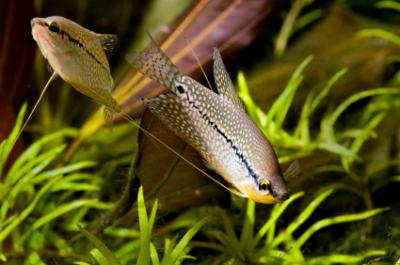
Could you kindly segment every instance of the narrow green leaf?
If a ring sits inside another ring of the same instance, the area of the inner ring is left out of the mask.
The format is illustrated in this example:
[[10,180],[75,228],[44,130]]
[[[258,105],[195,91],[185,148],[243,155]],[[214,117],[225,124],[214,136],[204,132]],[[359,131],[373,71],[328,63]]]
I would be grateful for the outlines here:
[[255,202],[251,200],[247,200],[247,207],[246,214],[240,240],[240,248],[243,249],[251,247],[253,245],[251,241],[252,241],[254,231],[255,211]]
[[270,126],[270,123],[274,123],[275,130],[280,130],[284,120],[290,107],[296,91],[303,79],[303,72],[305,68],[311,61],[313,57],[309,55],[296,69],[290,79],[286,87],[280,96],[275,101],[269,111],[267,115],[267,122],[266,127]]
[[396,1],[380,1],[375,4],[375,6],[378,8],[386,8],[395,10],[400,12],[400,3]]
[[150,263],[150,236],[148,217],[144,200],[143,192],[143,188],[141,187],[139,188],[138,197],[138,212],[139,218],[140,240],[140,249],[138,258],[137,263],[139,265],[149,265]]
[[61,176],[52,179],[42,187],[33,199],[31,203],[16,217],[14,219],[9,225],[3,228],[0,232],[0,243],[2,243],[7,236],[19,225],[27,218],[34,209],[38,203],[39,201],[51,188],[61,177]]
[[297,241],[296,243],[299,248],[316,232],[323,228],[336,224],[350,222],[358,221],[366,219],[383,212],[388,210],[390,208],[378,208],[380,209],[376,209],[354,214],[349,214],[327,218],[321,220],[315,223],[304,232]]
[[295,231],[312,215],[317,207],[335,190],[331,189],[330,189],[322,193],[312,200],[309,204],[296,219],[287,227],[285,231],[281,233],[271,242],[271,246],[274,247],[278,245],[284,241],[288,238],[290,238]]
[[[66,128],[51,134],[44,136],[38,140],[31,144],[29,146],[17,159],[12,166],[7,174],[7,178],[13,177],[16,173],[20,173],[22,168],[34,158],[36,158],[37,154],[42,150],[45,145],[58,141],[60,139],[67,137],[72,137],[77,136],[78,131],[76,129]],[[48,151],[44,152],[47,153]]]
[[[371,250],[367,252],[359,255],[332,254],[325,256],[321,256],[313,258],[307,261],[307,264],[317,265],[324,264],[359,264],[359,263],[364,261],[366,258],[376,256],[382,256],[387,255],[386,251],[382,250]],[[362,264],[366,264],[368,263],[364,263]]]
[[109,265],[107,260],[101,252],[96,248],[95,248],[91,250],[90,253],[95,260],[96,260],[99,265]]
[[382,38],[395,44],[400,46],[400,37],[397,35],[388,31],[381,29],[375,28],[377,29],[367,29],[361,30],[357,33],[357,37],[364,38],[369,38],[373,37],[378,38]]
[[115,205],[111,203],[106,203],[100,202],[96,199],[79,199],[68,203],[59,205],[56,209],[38,219],[33,225],[32,227],[33,229],[37,229],[53,220],[62,215],[77,208],[87,207],[92,208],[105,210],[107,209],[111,209]]
[[291,195],[289,199],[285,201],[281,204],[275,205],[268,220],[260,229],[256,235],[254,242],[255,245],[262,239],[269,230],[271,228],[272,224],[276,223],[278,219],[290,204],[296,200],[304,195],[304,192],[298,192],[298,193]]
[[121,264],[119,262],[114,255],[107,247],[103,242],[91,233],[82,227],[79,227],[79,229],[84,236],[93,244],[104,257],[107,260],[108,264],[109,265],[117,265]]
[[201,228],[210,218],[211,217],[206,217],[196,223],[193,227],[189,229],[175,247],[169,256],[165,257],[164,256],[165,260],[163,259],[162,263],[163,265],[174,264],[180,259],[183,257],[184,250],[188,245],[190,241],[193,237]]
[[18,140],[17,137],[19,133],[27,107],[27,103],[24,103],[21,107],[15,122],[15,124],[12,130],[7,138],[1,142],[0,147],[0,175],[3,175],[3,170],[8,158],[8,157],[14,146],[16,141]]
[[160,261],[158,255],[158,254],[154,245],[151,242],[150,247],[150,257],[153,265],[160,265]]

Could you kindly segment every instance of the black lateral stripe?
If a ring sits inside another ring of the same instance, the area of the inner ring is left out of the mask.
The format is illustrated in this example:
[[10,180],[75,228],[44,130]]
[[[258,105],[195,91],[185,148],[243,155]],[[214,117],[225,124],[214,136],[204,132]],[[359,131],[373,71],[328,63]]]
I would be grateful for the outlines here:
[[244,156],[240,151],[238,147],[233,143],[231,139],[229,139],[227,135],[219,128],[215,122],[211,121],[210,117],[208,116],[206,112],[203,112],[196,104],[195,106],[195,102],[190,100],[187,94],[187,91],[183,92],[186,93],[186,98],[188,102],[193,108],[197,109],[202,118],[225,139],[225,140],[235,152],[236,155],[239,159],[245,166],[248,171],[250,176],[254,179],[255,183],[258,185],[259,181],[259,177],[254,171],[249,164],[247,160]]
[[94,60],[104,69],[107,71],[108,71],[106,67],[98,60],[96,56],[92,53],[78,40],[72,37],[70,34],[63,30],[59,30],[61,31],[57,34],[59,34],[67,36],[69,41],[77,45],[77,46],[81,48]]

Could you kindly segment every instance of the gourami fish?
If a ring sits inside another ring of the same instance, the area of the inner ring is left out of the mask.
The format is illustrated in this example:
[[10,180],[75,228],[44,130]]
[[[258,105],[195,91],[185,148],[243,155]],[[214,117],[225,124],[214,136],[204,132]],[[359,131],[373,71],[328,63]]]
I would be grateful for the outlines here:
[[181,73],[178,69],[153,41],[151,46],[139,54],[127,55],[127,60],[132,64],[134,68],[147,77],[170,89],[170,91],[154,98],[144,99],[145,106],[173,131],[197,150],[211,167],[227,181],[237,189],[240,195],[261,203],[276,203],[286,200],[289,196],[287,187],[274,151],[271,145],[264,135],[248,117],[242,104],[235,91],[231,80],[227,72],[218,49],[214,49],[213,57],[214,61],[213,70],[218,93],[211,90],[190,77]]
[[35,18],[31,19],[32,34],[42,53],[56,73],[65,81],[81,93],[91,98],[95,101],[105,106],[106,119],[111,119],[112,112],[120,112],[121,110],[119,106],[111,94],[114,85],[105,51],[112,49],[116,41],[116,36],[108,34],[99,34],[91,31],[68,19],[58,16],[53,16],[45,18]]

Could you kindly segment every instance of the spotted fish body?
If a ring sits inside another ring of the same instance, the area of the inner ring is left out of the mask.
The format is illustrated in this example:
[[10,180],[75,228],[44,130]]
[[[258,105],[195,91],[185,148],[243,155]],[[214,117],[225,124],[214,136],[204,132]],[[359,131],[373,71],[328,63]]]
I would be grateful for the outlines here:
[[103,105],[109,110],[115,112],[119,112],[120,108],[114,99],[111,94],[114,85],[105,51],[108,47],[112,46],[115,41],[115,36],[106,34],[98,34],[89,30],[70,20],[59,16],[54,16],[45,18],[35,18],[31,20],[32,34],[42,53],[56,73],[65,81],[81,93],[91,98],[95,101]]
[[136,69],[146,76],[169,88],[172,91],[153,98],[144,100],[145,106],[173,131],[197,150],[210,165],[239,191],[243,196],[262,203],[274,203],[288,199],[288,194],[286,184],[282,176],[277,158],[269,142],[246,114],[242,104],[236,94],[234,88],[217,49],[214,50],[214,78],[217,86],[218,94],[188,76],[183,75],[154,42],[148,49],[141,53],[126,57]]

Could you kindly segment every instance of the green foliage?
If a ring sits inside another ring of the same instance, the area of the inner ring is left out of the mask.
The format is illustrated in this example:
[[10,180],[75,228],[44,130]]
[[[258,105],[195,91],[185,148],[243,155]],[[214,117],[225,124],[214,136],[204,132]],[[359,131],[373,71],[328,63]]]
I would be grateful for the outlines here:
[[[208,220],[210,218],[208,217],[203,218],[192,226],[177,243],[177,238],[171,239],[165,238],[165,245],[164,254],[161,260],[154,244],[151,240],[151,236],[156,218],[157,206],[158,205],[157,201],[153,204],[150,215],[148,216],[143,194],[143,189],[140,187],[138,194],[138,212],[140,233],[139,244],[140,242],[140,247],[137,259],[137,264],[144,265],[168,265],[181,264],[184,259],[191,258],[187,254],[191,248],[188,245],[190,241],[193,237]],[[90,253],[100,265],[118,265],[120,263],[109,248],[97,237],[83,228],[80,229],[83,234],[95,247]],[[79,261],[75,264],[84,264],[83,262]]]
[[[321,119],[320,130],[317,136],[310,133],[311,129],[310,120],[336,82],[346,73],[346,69],[341,70],[328,80],[326,85],[322,89],[314,88],[308,95],[303,105],[299,121],[293,133],[284,128],[284,122],[296,92],[304,77],[302,73],[313,57],[307,57],[296,69],[283,92],[274,103],[267,114],[257,106],[251,98],[244,76],[241,72],[238,77],[239,95],[247,107],[249,115],[257,124],[269,139],[273,142],[274,146],[280,146],[287,149],[298,150],[289,155],[280,156],[280,161],[285,162],[306,156],[318,149],[323,150],[339,155],[341,158],[345,169],[349,171],[350,164],[354,162],[357,157],[357,153],[362,145],[367,140],[373,135],[373,131],[388,112],[386,111],[378,112],[370,115],[369,119],[363,119],[361,124],[355,124],[355,127],[346,128],[344,132],[335,130],[336,123],[341,115],[353,104],[365,98],[381,95],[400,95],[400,89],[396,88],[378,88],[360,92],[353,95],[341,103],[332,111],[325,113]],[[343,135],[347,136],[345,139]]]
[[[8,261],[18,253],[29,264],[45,264],[43,257],[45,249],[52,249],[52,256],[73,261],[77,264],[140,264],[167,265],[178,264],[194,259],[189,253],[203,249],[210,249],[213,253],[202,259],[218,264],[335,264],[358,263],[370,257],[385,256],[387,249],[368,248],[363,252],[334,252],[317,255],[309,255],[304,251],[306,246],[318,233],[338,224],[356,222],[370,218],[389,210],[389,208],[372,208],[356,213],[337,214],[315,220],[316,213],[337,187],[329,185],[310,200],[304,197],[304,192],[295,193],[286,201],[273,207],[264,222],[260,222],[255,202],[247,201],[247,207],[238,207],[244,218],[239,223],[233,212],[216,208],[196,208],[183,213],[168,225],[172,231],[187,230],[183,236],[154,238],[153,228],[157,222],[157,200],[152,206],[149,215],[141,187],[138,192],[137,203],[138,227],[125,227],[118,223],[106,229],[103,238],[82,227],[90,226],[91,213],[98,215],[99,211],[111,209],[115,204],[102,202],[97,199],[102,188],[102,175],[93,170],[97,162],[83,160],[64,165],[60,164],[59,158],[65,149],[65,138],[75,137],[77,131],[68,128],[45,136],[32,143],[12,164],[0,186],[0,197],[2,201],[0,208],[0,241],[3,247],[2,260]],[[361,176],[353,171],[353,163],[361,159],[360,150],[366,140],[375,135],[373,131],[395,105],[382,106],[378,96],[400,93],[396,88],[378,88],[357,93],[327,111],[322,118],[319,132],[311,131],[311,120],[337,80],[347,73],[343,69],[329,79],[322,89],[312,89],[305,101],[296,126],[291,132],[284,127],[295,94],[304,77],[302,73],[312,59],[308,57],[296,70],[284,91],[267,113],[257,106],[250,96],[243,73],[239,75],[240,94],[251,116],[279,150],[290,149],[295,151],[294,155],[281,156],[282,162],[312,154],[317,149],[340,157],[342,171],[347,173],[354,191],[367,201],[373,192],[387,183],[377,180],[370,190],[363,189],[361,179],[375,180],[375,173],[380,167]],[[375,97],[366,107],[362,117],[357,124],[337,130],[336,123],[351,105],[367,97]],[[22,108],[13,132],[1,144],[1,164],[3,169],[19,130],[25,109]],[[310,201],[298,213],[285,220],[286,225],[282,226],[283,215],[293,211],[300,199]],[[5,240],[11,238],[13,251],[5,251]],[[201,233],[206,241],[192,240],[197,233]],[[388,181],[400,181],[396,176]],[[94,248],[87,247],[89,240]]]
[[[320,220],[311,225],[305,230],[304,225],[328,196],[332,194],[333,190],[327,190],[314,198],[302,212],[289,223],[286,227],[278,231],[277,226],[278,221],[287,208],[291,206],[294,202],[304,196],[303,192],[297,193],[280,205],[275,205],[264,224],[257,229],[255,224],[256,216],[256,204],[252,201],[248,201],[246,210],[239,234],[235,232],[234,220],[225,212],[217,209],[214,213],[218,220],[222,220],[222,230],[219,222],[215,222],[215,226],[204,229],[210,240],[206,242],[196,242],[196,245],[215,250],[221,254],[213,264],[225,264],[225,262],[231,262],[234,264],[319,264],[320,261],[324,264],[345,263],[353,263],[364,259],[371,256],[381,256],[386,254],[385,250],[369,250],[362,254],[344,255],[334,253],[321,257],[318,256],[308,257],[303,253],[302,248],[307,241],[319,230],[336,224],[364,220],[389,209],[384,208],[367,211],[355,214],[349,214],[331,217]],[[301,227],[303,232],[296,236]]]
[[[340,70],[326,81],[324,87],[310,87],[294,127],[288,128],[287,124],[294,98],[304,78],[304,71],[313,60],[310,55],[297,67],[283,92],[267,112],[255,104],[251,97],[243,72],[238,75],[239,94],[247,109],[249,114],[277,149],[280,162],[311,158],[317,151],[334,158],[331,164],[312,169],[309,175],[316,176],[323,173],[338,178],[331,182],[318,185],[312,182],[310,191],[293,190],[290,198],[281,204],[266,207],[234,197],[231,208],[205,207],[189,209],[177,215],[174,220],[157,216],[158,201],[145,202],[142,187],[138,190],[136,207],[128,213],[127,217],[106,228],[102,235],[97,233],[94,221],[106,210],[110,210],[117,204],[106,202],[116,199],[110,196],[114,184],[119,191],[122,184],[116,178],[119,165],[129,163],[130,157],[122,156],[133,149],[129,144],[136,138],[129,124],[122,128],[114,127],[111,133],[107,128],[90,138],[86,147],[80,150],[72,163],[64,164],[61,159],[69,138],[77,137],[76,129],[66,128],[44,136],[30,144],[15,161],[8,161],[13,147],[16,143],[26,109],[26,104],[21,109],[12,133],[0,143],[0,172],[3,177],[0,186],[0,261],[12,264],[111,264],[169,265],[178,264],[350,264],[366,263],[370,258],[383,259],[394,250],[398,252],[398,246],[388,246],[385,241],[370,234],[374,226],[380,227],[390,214],[397,216],[394,209],[387,207],[375,208],[372,196],[392,183],[400,182],[398,173],[382,178],[380,173],[384,170],[398,164],[398,161],[385,161],[371,166],[366,164],[362,149],[371,138],[378,137],[377,129],[393,111],[400,108],[398,81],[394,80],[389,87],[376,88],[355,93],[341,102],[328,102],[328,96],[335,88],[336,83],[348,75],[348,69]],[[358,37],[379,37],[400,45],[399,35],[380,29],[366,29],[359,32]],[[293,31],[303,27],[321,16],[322,11],[318,9],[300,17],[293,25]],[[343,207],[340,196],[356,195],[362,200],[356,210]],[[100,151],[111,144],[115,148],[107,151],[107,157],[112,160],[101,167]],[[391,1],[377,2],[376,7],[399,10],[398,3]],[[309,246],[320,242],[322,237],[326,248],[318,251],[309,251]],[[339,226],[346,233],[342,236],[335,236],[335,230]],[[392,232],[400,234],[399,229],[395,225]],[[11,164],[6,172],[7,161]],[[336,208],[331,207],[334,199]],[[300,178],[307,179],[304,173]]]
[[[7,259],[8,253],[4,252],[6,238],[12,238],[12,249],[22,255],[27,255],[29,260],[40,263],[40,256],[37,251],[51,246],[60,251],[70,252],[70,247],[63,238],[62,233],[69,230],[82,220],[85,214],[91,209],[105,210],[111,208],[111,204],[101,202],[94,196],[99,190],[99,177],[82,171],[98,165],[93,161],[82,161],[67,165],[59,165],[62,153],[65,149],[64,139],[74,137],[78,134],[76,130],[66,128],[62,130],[45,136],[30,145],[14,162],[4,177],[0,187],[0,197],[2,202],[0,208],[0,243],[3,261]],[[1,143],[2,150],[1,163],[3,168],[15,143],[26,108],[20,110],[15,127],[9,137]],[[52,227],[59,227],[60,231],[51,230]],[[74,195],[79,193],[80,195],[77,200]],[[71,218],[67,217],[72,213],[76,214]]]

